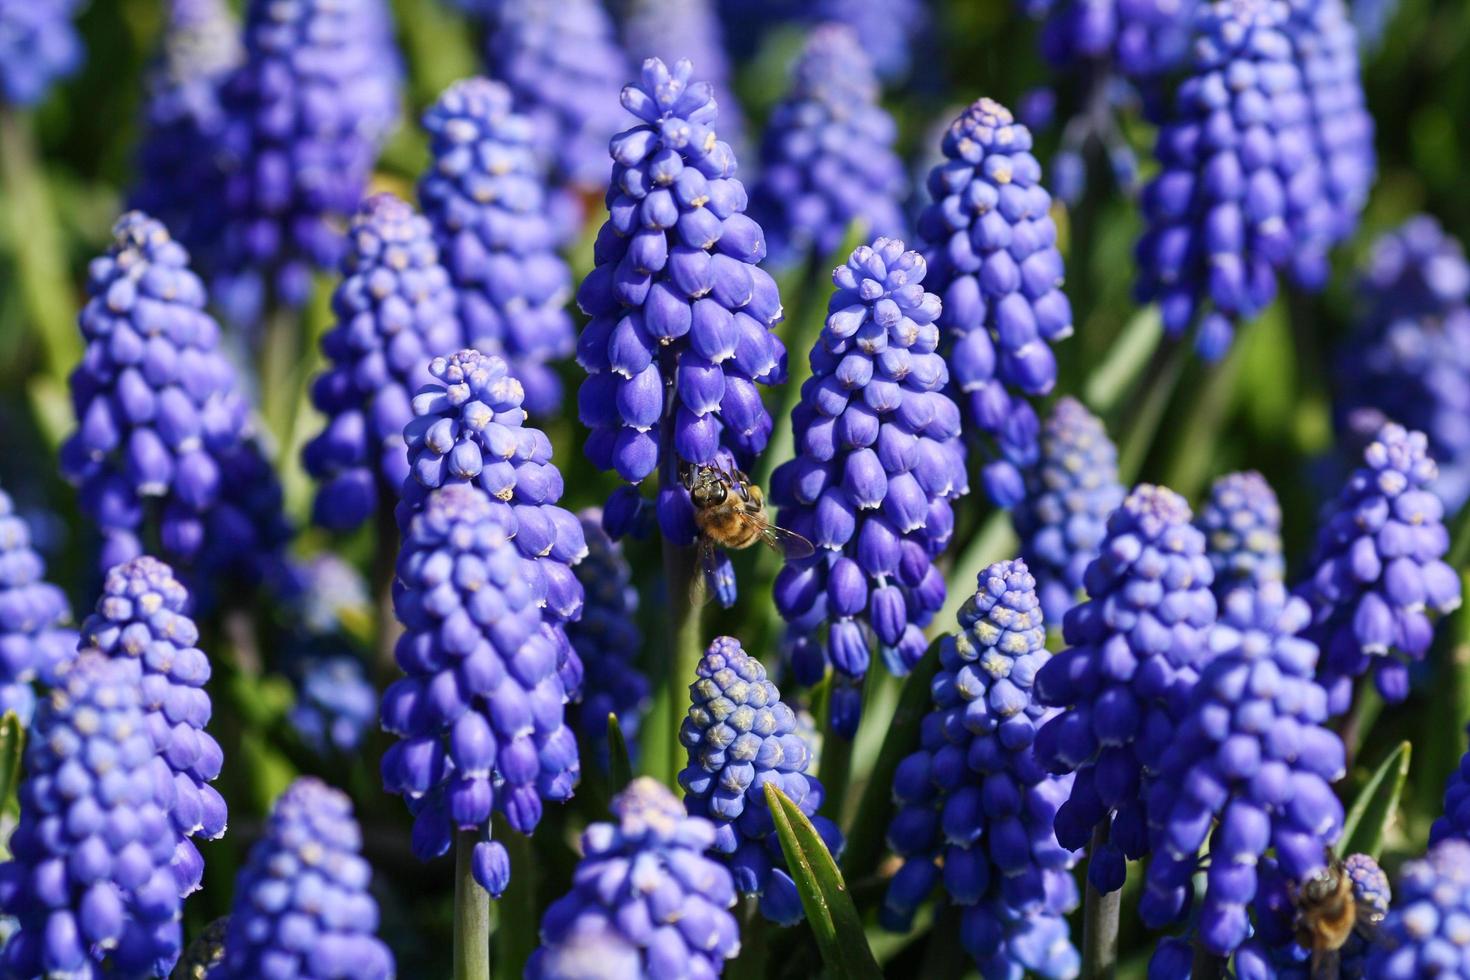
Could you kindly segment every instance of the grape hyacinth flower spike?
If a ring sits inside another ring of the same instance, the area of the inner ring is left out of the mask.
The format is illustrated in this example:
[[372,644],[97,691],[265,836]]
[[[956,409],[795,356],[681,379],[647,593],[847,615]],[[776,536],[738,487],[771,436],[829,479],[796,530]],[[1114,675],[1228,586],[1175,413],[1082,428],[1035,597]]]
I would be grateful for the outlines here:
[[1137,82],[1149,82],[1178,65],[1188,53],[1191,25],[1200,1],[1134,0],[1016,0],[1019,7],[1032,16],[1043,21],[1040,48],[1047,61],[1060,69],[1104,62],[1124,78]]
[[1035,755],[1035,730],[1058,712],[1044,707],[1032,697],[1036,672],[1051,658],[1045,648],[1046,632],[1035,583],[1023,559],[995,563],[979,575],[976,591],[958,612],[959,630],[940,640],[940,668],[931,687],[935,704],[920,725],[921,748],[900,763],[893,779],[898,807],[888,831],[889,844],[904,860],[891,880],[880,917],[886,927],[907,931],[917,910],[938,882],[960,911],[960,940],[984,976],[1036,975],[1054,980],[1076,976],[1081,958],[1071,943],[1065,916],[1078,906],[1078,892],[1070,872],[1077,855],[1059,845],[1053,827],[1055,813],[1066,797],[1073,777],[1048,775]]
[[181,896],[199,888],[204,861],[189,838],[216,839],[225,833],[228,812],[223,798],[209,783],[219,776],[224,758],[220,746],[205,729],[213,710],[205,686],[211,675],[209,658],[198,648],[199,630],[188,614],[190,595],[165,563],[146,555],[109,570],[94,613],[81,624],[81,652],[96,651],[131,666],[134,682],[140,684],[145,721],[157,750],[166,762],[174,785],[171,820],[182,836],[174,863]]
[[1056,383],[1056,360],[1050,346],[1073,333],[1070,303],[1061,289],[1065,272],[1040,164],[1032,153],[1031,131],[1014,121],[1009,109],[985,97],[970,106],[951,124],[943,139],[944,160],[929,173],[928,186],[932,202],[919,217],[917,229],[930,270],[929,286],[944,302],[939,326],[943,334],[945,356],[968,423],[992,444],[984,473],[986,491],[999,506],[1013,506],[1025,496],[1021,470],[1037,461],[1039,420],[1028,399],[1047,395]]
[[456,314],[456,292],[442,264],[428,222],[403,201],[385,192],[368,198],[358,208],[350,227],[341,280],[331,300],[337,323],[321,339],[329,367],[312,382],[311,402],[327,419],[324,430],[303,448],[304,468],[319,481],[313,512],[314,522],[333,531],[349,531],[366,521],[379,506],[390,506],[409,473],[403,430],[414,418],[411,401],[419,389],[434,380],[428,371],[431,359],[462,348],[462,334]]
[[20,817],[9,843],[10,860],[0,866],[0,909],[18,925],[0,953],[0,969],[8,976],[167,976],[182,949],[180,894],[171,864],[180,839],[169,820],[174,788],[149,732],[136,675],[128,665],[85,651],[63,667],[48,697],[41,702],[26,748],[25,778],[19,787]]
[[38,104],[48,93],[54,83],[76,71],[82,61],[83,49],[72,19],[81,7],[80,0],[9,0],[0,4],[0,103],[10,106],[29,107]]
[[164,554],[212,578],[231,576],[252,585],[281,571],[288,528],[282,515],[279,486],[256,440],[235,372],[219,348],[220,328],[206,310],[203,283],[189,268],[188,255],[159,222],[137,211],[125,214],[115,223],[111,248],[89,266],[88,300],[78,317],[86,348],[69,381],[78,428],[61,446],[61,471],[79,490],[81,510],[103,536],[98,566],[103,570],[143,554],[142,536],[156,533]]
[[1470,956],[1464,940],[1464,925],[1470,914],[1470,843],[1456,839],[1436,843],[1423,858],[1406,863],[1400,875],[1393,902],[1381,927],[1383,939],[1369,959],[1366,975],[1379,980],[1414,980],[1427,976],[1450,977],[1470,975]]
[[224,83],[221,96],[227,118],[214,151],[222,166],[224,213],[212,241],[199,249],[211,276],[215,299],[235,323],[254,327],[270,304],[301,307],[309,297],[312,270],[336,268],[345,244],[332,222],[346,220],[361,199],[382,141],[398,120],[401,65],[394,46],[391,16],[386,0],[248,0],[244,26],[245,60]]
[[243,58],[239,27],[227,0],[169,0],[167,21],[159,50],[146,77],[147,94],[137,155],[136,184],[129,196],[131,207],[157,216],[178,240],[191,249],[205,244],[221,219],[220,172],[213,151],[225,121],[220,92],[223,82]]
[[1324,653],[1317,677],[1328,691],[1331,714],[1342,714],[1350,706],[1353,679],[1373,668],[1375,686],[1388,703],[1402,702],[1409,690],[1408,664],[1424,659],[1433,637],[1433,618],[1455,610],[1461,603],[1461,582],[1455,571],[1443,560],[1449,546],[1449,534],[1443,522],[1443,505],[1430,488],[1438,474],[1423,434],[1389,422],[1363,452],[1363,464],[1352,473],[1319,528],[1311,578],[1299,588],[1313,608],[1314,622],[1310,635]]
[[[607,197],[609,217],[600,230],[594,252],[595,267],[579,287],[578,302],[590,319],[578,342],[578,362],[588,373],[578,395],[579,419],[592,430],[584,447],[591,462],[634,485],[659,472],[657,515],[665,540],[682,547],[694,543],[697,531],[685,474],[697,466],[746,469],[765,446],[773,425],[756,387],[784,380],[786,351],[770,329],[783,317],[776,282],[758,264],[766,253],[761,227],[744,213],[747,200],[732,151],[713,130],[717,111],[708,83],[691,81],[693,68],[686,59],[671,68],[653,57],[645,61],[639,81],[622,89],[622,104],[639,122],[612,139],[613,173]],[[628,487],[609,507],[627,510]]]
[[760,912],[770,921],[787,926],[803,918],[801,898],[789,872],[764,793],[765,784],[772,781],[811,821],[832,855],[839,856],[843,845],[841,832],[832,821],[816,814],[823,800],[823,785],[807,772],[812,758],[808,747],[797,731],[796,714],[784,702],[759,661],[745,653],[736,639],[727,636],[715,638],[696,668],[696,680],[690,685],[691,705],[679,733],[679,740],[688,750],[688,765],[678,776],[689,814],[711,820],[717,832],[713,849],[730,866],[739,894],[758,896]]
[[1144,921],[1155,929],[1178,921],[1187,913],[1202,846],[1209,841],[1207,883],[1195,927],[1200,942],[1214,955],[1230,956],[1252,933],[1247,908],[1258,890],[1257,866],[1269,848],[1287,879],[1302,884],[1325,870],[1324,855],[1342,831],[1344,811],[1330,785],[1346,773],[1345,749],[1338,735],[1324,725],[1328,717],[1326,693],[1314,678],[1318,648],[1299,634],[1310,625],[1311,611],[1302,599],[1290,596],[1280,581],[1235,589],[1222,600],[1219,619],[1208,634],[1209,660],[1195,685],[1183,721],[1177,725],[1149,789],[1148,812],[1153,856],[1139,910]]
[[1361,313],[1354,334],[1344,343],[1336,378],[1335,416],[1341,441],[1350,445],[1370,439],[1387,420],[1425,432],[1440,474],[1431,486],[1451,514],[1458,512],[1470,495],[1470,301],[1470,270],[1461,245],[1431,217],[1419,214],[1375,241],[1367,264],[1357,280]]
[[1068,798],[1056,814],[1057,840],[1070,850],[1085,847],[1096,828],[1103,830],[1102,845],[1089,854],[1089,881],[1103,894],[1121,888],[1125,873],[1124,858],[1137,859],[1148,853],[1148,795],[1165,753],[1185,715],[1199,670],[1209,658],[1207,635],[1217,613],[1203,535],[1190,524],[1190,509],[1182,497],[1167,488],[1141,483],[1110,516],[1099,554],[1083,575],[1087,600],[1067,613],[1062,632],[1068,648],[1044,665],[1036,677],[1036,698],[1045,706],[1068,709],[1046,721],[1037,734],[1037,756],[1052,773],[1077,773]]
[[819,681],[830,663],[841,682],[832,688],[833,729],[851,738],[860,720],[860,684],[867,671],[873,638],[892,672],[905,675],[929,646],[922,632],[945,599],[944,579],[932,562],[948,543],[953,530],[952,501],[968,492],[959,410],[946,393],[950,379],[939,346],[940,299],[924,289],[926,261],[896,240],[882,238],[859,248],[832,274],[836,287],[820,337],[810,356],[812,375],[802,386],[801,399],[792,416],[796,457],[778,467],[772,478],[772,499],[779,507],[778,522],[811,541],[817,553],[788,561],[775,582],[775,603],[789,626],[795,680],[807,686]]
[[63,590],[45,580],[45,562],[32,545],[28,524],[15,510],[10,497],[0,489],[0,714],[14,711],[23,726],[29,726],[36,706],[35,681],[53,684],[58,669],[77,651],[78,633],[67,626],[71,619],[71,610]]
[[537,157],[533,120],[514,111],[511,92],[504,85],[479,77],[454,83],[423,116],[433,160],[419,181],[418,193],[457,297],[467,346],[505,357],[525,391],[525,408],[537,418],[559,413],[563,402],[561,383],[549,362],[570,356],[575,348],[575,330],[566,305],[572,291],[570,270],[557,252],[559,232],[548,212],[547,166]]
[[1466,752],[1461,758],[1456,768],[1450,775],[1444,790],[1442,813],[1431,826],[1429,837],[1431,845],[1451,837],[1470,841],[1470,752]]
[[841,245],[854,219],[872,236],[899,237],[905,224],[899,205],[905,185],[903,165],[892,147],[898,130],[891,116],[879,105],[880,87],[868,57],[851,28],[834,22],[813,28],[793,69],[789,93],[773,110],[763,136],[760,178],[751,191],[751,213],[766,231],[771,260],[780,265],[823,260]]
[[414,516],[436,488],[457,483],[472,483],[483,490],[502,527],[528,563],[525,573],[538,606],[545,610],[546,627],[557,647],[559,670],[568,695],[574,696],[580,686],[582,667],[565,636],[563,625],[580,617],[584,592],[572,569],[588,552],[578,518],[558,504],[564,489],[563,477],[552,459],[552,445],[543,431],[527,426],[522,387],[501,358],[469,349],[432,360],[427,370],[433,379],[413,397],[414,418],[404,430],[410,471],[395,512],[400,532],[406,534]]
[[1267,583],[1283,581],[1285,573],[1281,535],[1281,510],[1274,491],[1261,473],[1249,471],[1224,475],[1213,483],[1208,499],[1196,517],[1195,524],[1206,536],[1207,554],[1214,569],[1214,591],[1219,601],[1238,587],[1257,588]]
[[1104,536],[1107,517],[1121,503],[1126,491],[1118,479],[1117,451],[1100,421],[1073,397],[1060,398],[1041,428],[1038,461],[1024,471],[1026,497],[1011,511],[1012,521],[1022,542],[1021,551],[1037,580],[1037,590],[1048,622],[1058,626],[1080,597],[1086,568],[1096,556]]
[[378,694],[366,671],[361,657],[350,650],[326,653],[309,652],[293,672],[296,689],[296,701],[288,715],[288,721],[308,746],[319,755],[348,754],[359,748],[375,724],[378,713]]
[[473,865],[478,883],[497,896],[509,881],[509,862],[503,845],[489,839],[491,812],[503,813],[512,830],[528,835],[541,819],[543,802],[569,799],[579,774],[576,740],[564,722],[567,693],[559,674],[557,641],[544,629],[543,613],[537,602],[535,563],[518,552],[510,536],[514,517],[477,486],[458,482],[433,491],[408,521],[398,562],[394,609],[404,628],[394,655],[406,676],[391,684],[382,699],[382,726],[399,739],[382,757],[383,788],[404,797],[415,816],[412,839],[413,852],[425,861],[448,850],[456,829],[479,833]]
[[637,737],[643,715],[649,708],[650,683],[636,664],[645,640],[637,622],[639,600],[630,565],[621,548],[604,530],[601,510],[592,507],[578,514],[589,554],[574,570],[586,596],[580,619],[567,625],[567,636],[585,669],[578,713],[580,737],[595,747],[601,764],[607,768],[608,714],[615,714],[632,760],[637,759]]
[[353,977],[357,980],[390,980],[394,975],[393,957],[387,946],[374,935],[378,919],[377,903],[368,890],[372,870],[361,854],[361,835],[348,796],[311,776],[293,781],[272,807],[262,838],[254,844],[236,883],[234,905],[225,936],[223,960],[208,976],[224,980],[247,980],[267,976],[289,976],[307,980]]
[[740,931],[730,910],[737,898],[730,871],[705,853],[715,845],[716,829],[707,819],[688,815],[670,791],[652,778],[640,777],[611,801],[614,823],[592,823],[582,835],[582,858],[573,877],[573,888],[547,908],[540,930],[541,944],[527,963],[526,980],[563,980],[570,977],[598,977],[607,980],[637,980],[647,977],[688,977],[692,980],[713,980],[740,951]]

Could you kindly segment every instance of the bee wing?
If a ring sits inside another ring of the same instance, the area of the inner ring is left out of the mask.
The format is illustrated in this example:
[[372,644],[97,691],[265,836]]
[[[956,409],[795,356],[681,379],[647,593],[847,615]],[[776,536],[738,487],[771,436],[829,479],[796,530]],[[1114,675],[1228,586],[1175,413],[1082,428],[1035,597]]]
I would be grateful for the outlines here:
[[814,545],[802,535],[758,518],[753,519],[759,522],[761,539],[770,547],[780,552],[789,560],[796,560],[808,557],[815,552]]
[[713,591],[709,584],[715,579],[717,572],[716,556],[714,543],[702,535],[698,540],[697,544],[701,574],[691,577],[688,596],[691,607],[697,609],[701,608],[713,598]]

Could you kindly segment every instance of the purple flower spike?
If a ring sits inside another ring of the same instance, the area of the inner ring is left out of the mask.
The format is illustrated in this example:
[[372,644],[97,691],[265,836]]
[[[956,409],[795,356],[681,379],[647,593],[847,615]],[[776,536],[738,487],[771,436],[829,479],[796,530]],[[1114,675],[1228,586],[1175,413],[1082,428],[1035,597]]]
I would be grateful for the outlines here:
[[1102,62],[1108,64],[1124,77],[1136,81],[1148,81],[1177,66],[1188,54],[1189,30],[1199,0],[1022,0],[1017,3],[1029,15],[1042,20],[1041,51],[1050,63],[1061,68]]
[[996,562],[978,576],[977,589],[959,612],[959,632],[944,636],[940,646],[941,667],[932,685],[934,707],[921,723],[921,748],[900,763],[893,781],[898,810],[888,830],[889,844],[905,861],[890,882],[881,918],[885,927],[907,932],[917,909],[939,882],[953,903],[962,908],[960,939],[985,977],[1038,976],[1054,980],[1076,976],[1081,958],[1071,943],[1065,916],[1077,907],[1079,895],[1070,872],[1077,855],[1059,845],[1053,829],[1054,816],[1067,795],[1073,777],[1047,775],[1032,748],[1038,727],[1057,714],[1033,699],[1033,684],[1039,670],[1050,658],[1036,584],[1023,560]]
[[224,757],[219,745],[205,729],[213,710],[205,686],[211,674],[209,658],[197,646],[199,630],[187,613],[191,597],[167,565],[146,555],[108,571],[95,611],[81,624],[81,652],[95,651],[129,665],[134,682],[140,685],[145,721],[156,749],[167,764],[173,781],[171,821],[181,836],[174,865],[181,897],[199,888],[204,862],[190,838],[217,839],[226,831],[227,811],[224,799],[209,783],[218,777]]
[[216,150],[223,169],[225,214],[213,241],[200,251],[210,270],[215,298],[235,322],[253,326],[270,305],[302,306],[309,297],[311,271],[337,267],[345,245],[333,222],[345,221],[361,199],[381,143],[398,118],[401,65],[393,43],[391,15],[385,0],[249,0],[245,13],[245,62],[227,79],[221,95],[227,119]]
[[649,777],[640,777],[614,799],[611,808],[617,823],[593,823],[582,833],[582,858],[573,877],[572,891],[555,901],[546,912],[540,929],[541,943],[526,966],[526,980],[565,980],[576,977],[629,980],[653,976],[715,978],[740,949],[738,925],[729,910],[736,902],[735,885],[727,868],[705,854],[717,840],[714,826],[703,818],[685,815],[683,807],[668,789]]
[[1440,472],[1432,487],[1453,514],[1470,498],[1470,345],[1470,269],[1459,241],[1446,234],[1435,219],[1419,214],[1377,240],[1358,282],[1361,314],[1355,333],[1343,348],[1336,395],[1337,428],[1345,444],[1366,443],[1388,419],[1426,433]]
[[681,472],[690,464],[730,464],[745,470],[766,445],[772,426],[756,385],[779,383],[784,377],[785,350],[770,330],[783,316],[775,281],[757,265],[766,253],[761,227],[745,214],[746,197],[731,150],[713,131],[717,109],[707,82],[691,82],[692,66],[685,60],[670,68],[653,58],[645,60],[640,81],[622,89],[622,103],[639,123],[612,139],[613,175],[607,198],[609,217],[600,230],[594,252],[595,267],[581,285],[577,302],[591,318],[578,342],[578,361],[588,374],[579,393],[579,417],[591,430],[584,449],[593,463],[635,485],[659,470],[658,518],[665,537],[679,546],[694,543],[696,529]]
[[740,156],[745,148],[745,126],[740,106],[730,86],[733,73],[725,50],[723,32],[713,0],[631,0],[626,6],[623,31],[624,46],[635,64],[653,56],[671,65],[681,58],[688,58],[710,82],[713,96],[721,110],[723,137]]
[[297,699],[287,718],[291,725],[314,752],[327,758],[356,751],[376,722],[378,711],[378,694],[359,657],[347,650],[337,653],[309,655],[297,668]]
[[1342,714],[1350,706],[1353,679],[1373,667],[1376,686],[1387,702],[1401,702],[1408,694],[1408,664],[1423,659],[1433,638],[1433,619],[1458,607],[1462,598],[1459,575],[1442,560],[1450,545],[1440,499],[1429,489],[1438,474],[1424,435],[1391,423],[1384,426],[1363,453],[1364,464],[1352,473],[1319,529],[1311,579],[1299,588],[1314,609],[1311,637],[1324,651],[1318,678],[1328,692],[1331,714]]
[[37,680],[53,685],[57,670],[76,653],[78,637],[76,631],[67,627],[72,615],[65,594],[58,587],[44,580],[46,564],[31,543],[30,531],[24,519],[16,513],[9,496],[0,489],[0,714],[14,711],[23,726],[30,726],[37,700],[32,684]]
[[566,626],[567,636],[585,668],[581,703],[578,707],[579,731],[584,740],[596,747],[602,767],[607,768],[607,717],[614,712],[631,755],[636,759],[638,730],[649,705],[650,684],[637,664],[645,640],[637,623],[638,593],[632,582],[632,570],[618,543],[603,529],[603,513],[594,508],[580,512],[579,519],[588,547],[588,556],[574,569],[587,597],[579,620]]
[[622,122],[613,100],[628,72],[627,60],[616,40],[614,26],[601,0],[498,0],[487,42],[487,60],[497,80],[504,82],[513,93],[516,110],[532,118],[537,151],[551,168],[555,184],[585,190],[599,188],[607,181],[605,147]]
[[1101,891],[1113,891],[1123,883],[1123,858],[1136,859],[1149,852],[1147,800],[1165,753],[1184,717],[1199,671],[1210,658],[1207,634],[1216,617],[1216,601],[1210,590],[1213,574],[1202,533],[1190,524],[1190,509],[1182,497],[1167,488],[1141,483],[1110,516],[1099,554],[1083,575],[1087,601],[1069,611],[1062,626],[1068,648],[1047,663],[1036,676],[1037,700],[1046,706],[1069,709],[1049,719],[1037,734],[1038,759],[1054,773],[1076,772],[1069,798],[1056,815],[1057,838],[1065,848],[1082,849],[1099,824],[1109,830],[1107,845],[1089,857],[1089,880]]
[[819,23],[827,22],[844,24],[852,28],[880,76],[891,82],[900,80],[909,74],[915,46],[930,26],[932,16],[928,5],[920,0],[816,0],[810,3],[796,3],[797,10],[804,10],[807,17]]
[[1430,844],[1452,837],[1470,841],[1470,751],[1461,758],[1455,771],[1451,773],[1444,791],[1442,815],[1433,823],[1430,832]]
[[1101,422],[1070,395],[1059,400],[1041,428],[1039,461],[1024,472],[1026,496],[1010,515],[1023,544],[1021,550],[1037,577],[1039,595],[1049,623],[1060,624],[1064,616],[1078,601],[1086,568],[1096,556],[1104,536],[1107,517],[1121,503],[1126,490],[1118,481],[1117,452]]
[[1236,325],[1259,314],[1275,298],[1278,271],[1287,270],[1306,288],[1322,287],[1329,249],[1352,232],[1374,174],[1371,122],[1363,108],[1353,33],[1339,0],[1315,0],[1289,4],[1262,0],[1218,0],[1196,8],[1190,76],[1180,84],[1160,128],[1155,151],[1162,169],[1141,194],[1146,230],[1138,244],[1138,298],[1159,303],[1166,332],[1177,338],[1194,329],[1196,350],[1205,360],[1216,360],[1228,351]]
[[550,216],[545,164],[538,160],[532,120],[513,112],[511,91],[499,83],[476,77],[453,84],[424,115],[424,125],[430,136],[433,161],[419,181],[419,196],[455,288],[467,345],[504,356],[524,388],[526,411],[541,417],[557,414],[563,402],[561,383],[548,362],[571,356],[575,346],[574,326],[566,306],[572,290],[570,272],[557,250],[559,232]]
[[1324,853],[1342,832],[1343,809],[1330,785],[1346,773],[1344,745],[1324,724],[1328,716],[1326,692],[1314,680],[1317,646],[1297,634],[1310,624],[1311,612],[1304,600],[1290,596],[1280,581],[1234,590],[1222,602],[1219,620],[1207,636],[1209,661],[1193,690],[1183,722],[1176,727],[1148,795],[1149,834],[1153,855],[1139,909],[1143,920],[1156,929],[1179,921],[1186,915],[1203,844],[1210,841],[1207,883],[1196,926],[1201,943],[1215,955],[1230,956],[1250,934],[1248,906],[1257,891],[1256,866],[1270,848],[1286,876],[1301,883],[1325,870]]
[[790,92],[772,111],[763,138],[760,179],[751,191],[751,214],[766,228],[772,261],[785,265],[829,255],[841,245],[851,221],[858,220],[871,235],[896,237],[903,233],[904,220],[898,205],[906,183],[902,164],[893,148],[897,125],[879,103],[880,88],[868,57],[851,28],[829,22],[813,29],[793,70]]
[[254,438],[234,370],[219,350],[219,327],[205,310],[205,288],[188,266],[188,255],[159,222],[139,212],[128,212],[116,222],[112,247],[89,266],[88,301],[78,319],[87,348],[69,381],[78,428],[61,447],[61,471],[80,491],[80,507],[104,537],[99,563],[103,570],[142,554],[141,533],[155,529],[167,555],[211,576],[239,577],[249,584],[284,573],[282,550],[290,531],[282,517],[279,487]]
[[678,776],[689,814],[711,820],[717,828],[714,849],[733,872],[737,892],[758,897],[760,910],[767,919],[783,926],[800,921],[804,914],[799,892],[789,873],[764,794],[764,785],[773,781],[810,819],[833,855],[841,855],[843,835],[833,822],[816,814],[824,796],[821,783],[807,772],[812,759],[809,747],[798,732],[796,715],[784,702],[759,661],[745,653],[734,637],[717,637],[696,668],[697,681],[690,685],[691,705],[679,733],[680,742],[688,749],[688,765]]
[[147,97],[137,158],[137,183],[130,196],[130,206],[157,216],[180,241],[193,248],[206,242],[222,220],[218,170],[213,152],[226,120],[219,96],[223,81],[244,57],[238,24],[226,0],[170,0],[168,18],[160,48],[147,76]]
[[774,586],[777,607],[789,625],[795,679],[806,686],[818,682],[830,662],[841,682],[834,689],[837,730],[851,738],[859,722],[859,691],[874,639],[892,672],[903,675],[922,657],[928,645],[922,631],[945,600],[944,580],[932,561],[947,545],[953,529],[951,502],[968,492],[959,410],[946,394],[950,375],[939,353],[939,297],[924,290],[926,261],[896,240],[881,238],[860,247],[832,275],[836,286],[823,330],[810,356],[812,375],[803,385],[792,419],[797,457],[776,468],[770,497],[780,508],[778,522],[814,543],[816,554],[787,562]]
[[80,6],[79,0],[3,0],[0,4],[0,100],[12,106],[28,107],[39,103],[47,94],[54,83],[76,71],[82,61],[83,49],[72,20]]
[[944,300],[941,320],[949,371],[959,392],[967,423],[993,443],[993,457],[985,468],[986,491],[1000,506],[1015,506],[1025,494],[1020,469],[1036,464],[1039,422],[1028,399],[1049,394],[1057,377],[1052,345],[1073,333],[1070,303],[1061,288],[1065,273],[1040,164],[1032,154],[1031,131],[1014,121],[1009,109],[985,97],[969,107],[951,124],[943,139],[944,160],[929,173],[928,186],[932,202],[919,217],[918,230],[931,271],[930,286]]
[[1285,572],[1281,535],[1281,510],[1274,491],[1262,475],[1254,471],[1223,475],[1212,484],[1209,498],[1196,517],[1195,524],[1206,536],[1207,554],[1214,569],[1214,592],[1220,601],[1237,587],[1256,588],[1270,582],[1282,582]]
[[254,844],[236,883],[235,900],[225,938],[223,961],[209,974],[222,980],[250,980],[266,976],[289,976],[303,980],[330,980],[349,976],[361,980],[390,980],[394,975],[393,957],[387,946],[374,935],[378,920],[378,905],[368,890],[373,870],[361,855],[361,835],[348,796],[313,777],[304,777],[293,782],[273,805],[261,840]]
[[126,665],[86,651],[63,667],[56,686],[40,705],[26,748],[26,777],[19,787],[20,817],[8,845],[12,858],[0,867],[0,910],[19,921],[0,955],[0,970],[7,976],[168,976],[181,951],[180,896],[171,863],[180,839],[170,822],[174,785],[151,737],[136,673]]
[[538,604],[536,564],[513,546],[514,514],[471,483],[452,483],[429,494],[407,523],[397,567],[395,611],[405,630],[396,647],[396,660],[407,676],[390,685],[382,700],[382,727],[400,738],[383,756],[381,769],[385,790],[404,797],[415,817],[411,847],[425,861],[448,850],[455,828],[480,831],[488,840],[491,812],[502,812],[514,830],[527,835],[539,824],[543,802],[568,800],[580,773],[575,738],[564,722],[567,693],[558,670],[559,645]]
[[434,381],[420,389],[412,401],[414,418],[404,430],[411,476],[404,483],[396,513],[400,531],[405,532],[433,489],[457,483],[473,483],[484,491],[497,518],[522,555],[531,561],[526,570],[537,604],[543,608],[558,648],[559,669],[569,695],[580,688],[581,666],[565,636],[563,625],[580,617],[584,599],[583,590],[571,569],[587,554],[587,544],[577,517],[558,504],[565,486],[552,457],[552,445],[543,431],[526,426],[522,386],[509,373],[504,359],[464,349],[448,357],[436,357],[428,367]]
[[1406,863],[1401,872],[1394,901],[1382,925],[1383,942],[1369,959],[1367,975],[1382,980],[1417,980],[1424,977],[1449,977],[1470,975],[1470,955],[1464,940],[1465,923],[1470,913],[1470,844],[1460,840],[1446,840],[1432,847],[1424,858]]
[[428,368],[432,358],[459,350],[464,344],[455,309],[456,293],[425,220],[403,201],[387,193],[368,198],[359,206],[349,232],[341,279],[332,299],[337,324],[321,338],[329,367],[312,382],[312,404],[327,417],[325,429],[303,448],[303,464],[319,484],[312,517],[317,524],[336,531],[352,530],[373,515],[383,490],[394,494],[409,476],[403,430],[414,416],[410,400],[423,385],[434,382]]

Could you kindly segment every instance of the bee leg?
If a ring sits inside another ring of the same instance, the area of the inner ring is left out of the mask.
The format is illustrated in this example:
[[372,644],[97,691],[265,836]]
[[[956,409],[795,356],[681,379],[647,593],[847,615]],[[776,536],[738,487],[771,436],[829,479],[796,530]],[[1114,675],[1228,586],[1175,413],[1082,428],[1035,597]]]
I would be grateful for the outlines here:
[[1311,959],[1311,980],[1336,980],[1340,975],[1340,950],[1314,950]]

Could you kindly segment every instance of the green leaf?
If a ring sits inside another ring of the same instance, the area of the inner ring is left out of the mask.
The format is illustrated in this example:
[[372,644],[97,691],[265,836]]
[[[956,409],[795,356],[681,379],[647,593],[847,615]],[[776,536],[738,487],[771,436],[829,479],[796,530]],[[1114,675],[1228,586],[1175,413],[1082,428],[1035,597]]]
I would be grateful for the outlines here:
[[609,712],[607,718],[607,737],[609,757],[609,775],[614,795],[622,791],[632,780],[632,771],[628,749],[616,713]]
[[8,710],[0,721],[0,812],[11,810],[12,798],[19,781],[22,756],[25,740],[25,732],[16,713]]
[[1388,826],[1396,815],[1409,769],[1412,749],[1409,741],[1404,741],[1378,767],[1364,785],[1347,813],[1342,834],[1336,849],[1339,856],[1363,852],[1376,860],[1381,851]]
[[823,960],[830,975],[857,980],[875,980],[882,976],[866,940],[862,923],[843,878],[820,836],[805,815],[773,782],[766,782],[764,792],[790,872],[798,888],[809,924],[815,936]]

